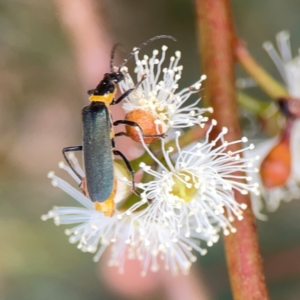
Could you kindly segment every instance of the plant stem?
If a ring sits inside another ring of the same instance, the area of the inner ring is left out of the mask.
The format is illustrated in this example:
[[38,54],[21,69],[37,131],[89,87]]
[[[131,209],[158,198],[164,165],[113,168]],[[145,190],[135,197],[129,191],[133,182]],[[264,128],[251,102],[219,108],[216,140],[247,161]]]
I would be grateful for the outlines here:
[[[205,88],[206,96],[214,110],[213,117],[218,121],[218,125],[214,127],[211,137],[213,139],[221,130],[224,126],[228,128],[228,133],[225,140],[232,141],[240,139],[241,132],[238,120],[237,106],[234,75],[234,61],[233,46],[235,39],[230,8],[229,0],[195,0],[197,17],[196,18],[198,30],[202,64],[204,72],[207,76]],[[241,221],[235,220],[232,225],[237,229],[237,233],[224,237],[226,255],[232,290],[234,298],[240,300],[269,299],[264,277],[262,263],[257,234],[256,226],[251,207],[250,197],[236,191],[234,192],[237,203],[246,203],[248,207],[244,213],[244,219]],[[240,145],[236,144],[228,147],[228,150],[235,151],[240,149]]]
[[263,114],[265,110],[267,110],[271,102],[269,101],[270,102],[261,101],[242,92],[238,92],[237,95],[237,97],[239,105],[248,111],[257,116],[261,116]]
[[275,100],[277,100],[280,98],[288,97],[289,95],[282,85],[278,82],[270,75],[260,66],[258,64],[250,54],[242,41],[236,40],[233,46],[235,51],[235,56],[238,61],[245,70],[258,84],[269,96]]

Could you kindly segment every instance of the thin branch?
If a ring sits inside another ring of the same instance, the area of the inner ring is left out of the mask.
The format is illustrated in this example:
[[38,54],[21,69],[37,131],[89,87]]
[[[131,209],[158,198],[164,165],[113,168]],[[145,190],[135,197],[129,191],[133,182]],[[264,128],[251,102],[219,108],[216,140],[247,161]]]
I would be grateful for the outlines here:
[[[241,135],[241,131],[238,119],[237,103],[236,99],[234,65],[234,57],[233,48],[235,39],[230,8],[229,0],[196,0],[197,25],[199,34],[199,39],[202,65],[207,78],[205,89],[206,96],[214,110],[213,116],[218,122],[211,137],[212,138],[218,134],[224,126],[228,128],[227,140],[232,141],[240,139]],[[269,299],[268,292],[266,287],[258,241],[256,226],[252,210],[249,196],[241,194],[235,190],[235,197],[237,202],[247,204],[248,208],[244,211],[244,219],[241,221],[235,220],[232,225],[237,229],[237,233],[225,237],[225,245],[228,268],[234,299],[252,300],[255,299]],[[240,145],[236,144],[231,146],[229,150],[235,151],[240,149]]]
[[288,93],[280,83],[278,82],[259,65],[250,54],[242,41],[236,40],[233,46],[234,46],[235,54],[236,58],[241,65],[245,70],[258,84],[269,96],[275,100],[285,97],[289,96]]

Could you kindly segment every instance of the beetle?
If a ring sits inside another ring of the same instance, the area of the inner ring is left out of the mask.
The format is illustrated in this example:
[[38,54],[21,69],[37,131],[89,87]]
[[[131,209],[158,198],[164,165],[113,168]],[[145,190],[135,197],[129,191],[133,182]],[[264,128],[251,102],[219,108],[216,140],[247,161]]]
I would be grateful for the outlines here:
[[[116,191],[117,183],[114,173],[113,156],[116,155],[120,156],[131,174],[132,191],[139,196],[139,192],[136,190],[134,178],[134,171],[129,161],[123,153],[115,148],[115,144],[114,137],[124,135],[124,133],[114,134],[113,126],[121,124],[138,127],[140,126],[136,123],[131,121],[119,120],[113,123],[110,110],[110,105],[115,105],[119,103],[123,100],[144,80],[146,75],[138,82],[136,86],[126,91],[117,100],[115,97],[117,90],[117,84],[125,79],[121,69],[133,56],[135,52],[140,50],[150,43],[158,39],[167,38],[175,40],[172,36],[164,35],[160,35],[152,38],[143,43],[132,51],[123,61],[115,72],[113,65],[114,54],[118,44],[114,46],[111,53],[110,66],[110,73],[106,73],[96,88],[88,91],[90,104],[82,109],[83,133],[83,145],[77,146],[66,147],[62,149],[63,156],[70,167],[82,182],[83,190],[95,204],[95,209],[103,212],[105,216],[111,217],[114,213],[114,199]],[[74,168],[67,157],[66,153],[72,151],[83,151],[83,158],[86,177],[84,179]],[[161,137],[162,135],[156,135]]]

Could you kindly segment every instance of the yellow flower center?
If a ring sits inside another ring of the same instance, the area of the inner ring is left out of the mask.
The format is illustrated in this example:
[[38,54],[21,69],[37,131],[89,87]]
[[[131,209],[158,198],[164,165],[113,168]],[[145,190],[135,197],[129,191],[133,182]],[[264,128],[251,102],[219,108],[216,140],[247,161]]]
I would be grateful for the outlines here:
[[173,175],[173,178],[174,184],[170,193],[182,199],[186,202],[189,202],[193,198],[196,193],[198,189],[195,186],[193,181],[192,176],[190,173],[185,171],[180,173],[181,174]]

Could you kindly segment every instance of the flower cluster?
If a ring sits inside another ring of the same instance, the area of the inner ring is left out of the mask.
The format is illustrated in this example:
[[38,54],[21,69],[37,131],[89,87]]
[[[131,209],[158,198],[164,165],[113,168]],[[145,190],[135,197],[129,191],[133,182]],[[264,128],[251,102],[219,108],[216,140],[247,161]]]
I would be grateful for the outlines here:
[[[145,210],[135,213],[133,207],[125,212],[119,211],[111,218],[105,217],[103,213],[95,210],[94,205],[89,198],[85,196],[79,191],[57,176],[53,172],[49,172],[49,177],[52,181],[53,185],[60,188],[82,205],[84,207],[55,207],[46,214],[42,216],[42,220],[53,219],[56,225],[66,225],[79,224],[72,228],[65,230],[66,235],[70,236],[69,243],[78,243],[77,248],[85,252],[95,253],[94,262],[98,261],[106,248],[110,246],[111,255],[110,256],[109,265],[118,267],[121,274],[124,270],[124,266],[126,259],[139,259],[142,263],[142,275],[145,276],[149,268],[153,271],[157,271],[159,267],[158,261],[162,260],[165,269],[170,270],[173,274],[177,274],[179,269],[185,274],[196,259],[192,252],[193,248],[202,255],[206,254],[206,250],[200,247],[200,240],[206,241],[208,246],[210,246],[219,239],[215,233],[212,240],[212,236],[195,231],[187,237],[185,233],[193,227],[192,223],[183,226],[177,231],[170,230],[160,218],[154,219],[149,222],[148,217],[151,213],[152,206],[148,206]],[[77,170],[83,175],[83,171],[79,165],[77,160],[72,154],[69,158]],[[78,183],[78,179],[71,169],[62,163],[59,163],[60,167],[68,172]],[[121,193],[126,189],[122,188],[116,195],[125,195]],[[126,178],[118,178],[118,183],[122,183]]]
[[[179,61],[181,57],[181,51],[175,51],[175,56],[171,56],[169,65],[165,68],[163,65],[166,55],[167,46],[163,46],[160,59],[158,58],[159,50],[154,50],[151,58],[145,54],[142,60],[139,57],[139,51],[135,52],[136,67],[135,71],[138,81],[145,76],[145,78],[127,98],[124,102],[123,108],[129,117],[136,111],[142,110],[143,114],[150,114],[155,120],[155,124],[161,127],[160,131],[165,133],[171,129],[180,129],[198,124],[200,125],[207,121],[207,117],[202,116],[206,112],[212,112],[212,108],[201,108],[196,106],[200,103],[200,99],[189,105],[185,105],[192,94],[199,93],[202,83],[207,77],[203,74],[199,80],[191,86],[176,93],[178,86],[178,82],[181,77],[183,66],[179,65]],[[128,72],[125,66],[122,71],[126,72],[125,80],[120,83],[120,89],[124,92],[135,87],[134,81]]]
[[[137,186],[140,192],[139,200],[136,196],[127,199],[131,189],[131,182],[127,173],[119,166],[115,166],[115,175],[117,183],[115,214],[109,218],[99,211],[95,210],[95,206],[88,197],[51,172],[49,176],[52,180],[53,185],[58,186],[77,201],[83,207],[54,207],[48,214],[41,216],[43,220],[54,219],[55,224],[72,225],[65,231],[71,243],[76,243],[78,248],[85,252],[95,253],[94,260],[98,260],[106,249],[110,252],[109,264],[118,267],[120,272],[124,271],[125,262],[129,259],[137,259],[141,261],[143,276],[148,270],[157,271],[161,266],[175,274],[179,272],[187,273],[191,265],[196,259],[193,251],[203,255],[207,252],[206,248],[211,246],[218,241],[220,229],[225,235],[237,231],[231,223],[236,219],[243,220],[243,210],[247,208],[246,204],[235,202],[234,192],[245,194],[252,192],[258,195],[257,184],[253,183],[250,173],[258,172],[252,165],[258,158],[244,158],[243,154],[255,147],[251,144],[247,145],[247,138],[235,141],[226,141],[227,128],[223,128],[214,139],[211,133],[218,121],[208,119],[202,114],[212,109],[201,109],[197,107],[199,100],[189,106],[183,106],[192,93],[198,91],[204,76],[191,88],[187,88],[176,94],[177,82],[181,76],[182,67],[177,65],[181,54],[177,51],[175,57],[171,57],[169,67],[162,69],[162,65],[165,58],[166,47],[162,47],[161,59],[157,59],[158,51],[154,51],[150,60],[146,55],[141,62],[136,52],[135,56],[137,65],[136,71],[139,80],[142,75],[147,74],[146,78],[127,99],[124,105],[126,111],[141,109],[152,113],[165,132],[173,128],[175,139],[168,142],[162,138],[151,150],[142,138],[140,128],[136,129],[148,160],[140,160],[140,166],[144,176]],[[186,147],[181,146],[181,133],[179,129],[196,125],[203,127],[203,121],[208,125],[203,140],[195,142]],[[73,154],[69,158],[77,173],[84,178],[84,173]],[[125,80],[119,84],[124,91],[134,86],[131,78],[128,73]],[[80,184],[80,180],[70,167],[60,162],[60,167],[66,171]],[[160,79],[161,68],[164,76]]]
[[188,238],[192,231],[189,227],[190,221],[195,231],[211,237],[210,242],[215,241],[216,228],[222,229],[225,235],[237,230],[230,224],[234,219],[243,220],[242,211],[248,206],[236,202],[232,191],[236,190],[243,194],[252,192],[259,196],[258,185],[251,182],[251,176],[240,175],[239,172],[257,173],[257,169],[252,168],[254,161],[259,158],[242,158],[241,153],[254,148],[253,144],[237,151],[226,151],[227,147],[237,143],[245,143],[249,140],[245,137],[240,140],[232,142],[226,142],[225,137],[228,130],[224,128],[214,140],[209,141],[210,133],[217,121],[213,120],[207,132],[204,141],[196,143],[187,149],[181,149],[179,142],[180,132],[176,131],[175,148],[171,147],[167,148],[163,139],[161,150],[165,163],[161,163],[159,158],[154,155],[145,144],[143,146],[159,168],[154,169],[142,162],[140,166],[144,172],[150,174],[154,179],[146,183],[142,183],[138,186],[143,190],[142,197],[145,201],[150,198],[152,202],[147,216],[150,224],[153,217],[158,218],[165,224],[171,228],[180,228],[185,225],[187,230],[185,234]]

